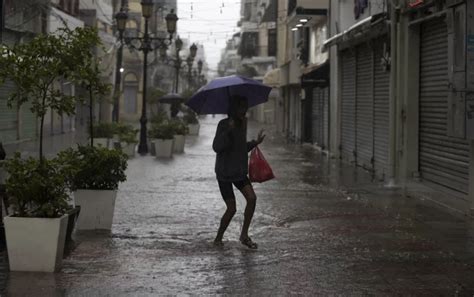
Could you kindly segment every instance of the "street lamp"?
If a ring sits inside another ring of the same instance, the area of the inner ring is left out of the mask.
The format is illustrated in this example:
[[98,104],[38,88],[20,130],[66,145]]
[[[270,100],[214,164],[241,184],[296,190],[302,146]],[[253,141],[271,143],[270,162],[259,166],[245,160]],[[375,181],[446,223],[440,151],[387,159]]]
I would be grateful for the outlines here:
[[[178,93],[179,87],[179,74],[180,70],[182,67],[182,60],[180,57],[179,53],[182,49],[183,43],[179,37],[178,37],[175,42],[176,52],[175,69],[176,67],[175,88],[175,93]],[[197,47],[194,43],[190,46],[189,51],[190,54],[186,60],[186,64],[187,62],[188,66],[192,64],[197,53]]]
[[[165,19],[167,26],[167,30],[169,34],[169,38],[154,37],[150,37],[148,25],[149,19],[152,15],[154,5],[153,0],[141,0],[142,10],[142,15],[145,19],[145,31],[142,37],[125,37],[124,39],[127,46],[136,50],[142,51],[144,55],[143,64],[143,70],[142,111],[140,121],[140,140],[138,148],[138,153],[143,154],[148,154],[147,135],[147,106],[146,102],[147,90],[147,77],[148,55],[149,52],[156,49],[160,49],[160,54],[162,54],[164,48],[165,55],[167,46],[171,44],[173,36],[176,30],[176,25],[178,18],[172,9]],[[121,20],[122,31],[125,30],[126,21]],[[118,18],[117,23],[119,24]]]
[[199,75],[201,74],[203,66],[203,61],[200,59],[197,63],[198,67],[198,71]]
[[121,77],[123,70],[122,66],[123,52],[123,33],[125,29],[128,16],[122,9],[115,16],[117,24],[117,28],[119,35],[119,46],[117,50],[116,65],[115,82],[113,95],[114,105],[113,104],[112,120],[117,123],[119,120],[120,107],[119,102],[120,94]]
[[191,82],[192,76],[191,78],[192,72],[192,67],[194,60],[191,56],[191,55],[187,57],[186,61],[188,73],[188,87],[190,87],[191,83]]

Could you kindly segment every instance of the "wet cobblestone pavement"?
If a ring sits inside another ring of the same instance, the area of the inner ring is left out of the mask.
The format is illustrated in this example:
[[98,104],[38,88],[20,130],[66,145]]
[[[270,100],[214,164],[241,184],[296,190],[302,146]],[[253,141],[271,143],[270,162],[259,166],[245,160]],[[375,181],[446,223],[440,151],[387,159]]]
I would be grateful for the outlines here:
[[[65,259],[62,271],[55,274],[9,273],[3,282],[7,296],[145,296],[168,295],[245,295],[268,296],[294,295],[317,296],[474,296],[474,233],[471,221],[457,217],[425,201],[401,197],[399,193],[386,190],[372,183],[369,176],[358,169],[329,162],[312,148],[285,144],[277,138],[268,137],[261,148],[278,179],[256,186],[257,208],[249,233],[259,245],[259,250],[248,250],[238,242],[240,228],[243,220],[244,198],[237,195],[238,211],[226,234],[224,247],[216,247],[211,244],[225,205],[219,193],[213,170],[215,156],[211,144],[219,118],[208,117],[201,122],[201,136],[187,139],[186,154],[176,155],[170,160],[157,160],[150,156],[133,158],[129,163],[128,181],[121,185],[116,206],[112,233],[76,233],[76,246]],[[256,135],[257,127],[251,127],[249,138]]]

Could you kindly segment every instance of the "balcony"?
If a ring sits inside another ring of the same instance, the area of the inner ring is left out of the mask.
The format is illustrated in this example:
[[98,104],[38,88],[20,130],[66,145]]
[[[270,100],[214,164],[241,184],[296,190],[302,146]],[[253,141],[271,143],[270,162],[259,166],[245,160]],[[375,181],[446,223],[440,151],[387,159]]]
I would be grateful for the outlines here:
[[288,16],[292,15],[297,9],[312,10],[327,10],[329,7],[329,0],[289,0],[288,5]]

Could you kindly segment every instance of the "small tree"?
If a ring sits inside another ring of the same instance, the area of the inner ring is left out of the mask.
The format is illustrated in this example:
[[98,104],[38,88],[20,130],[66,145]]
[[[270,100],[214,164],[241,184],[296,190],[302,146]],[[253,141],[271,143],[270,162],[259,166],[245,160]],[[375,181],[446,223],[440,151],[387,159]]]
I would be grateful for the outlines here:
[[[63,30],[55,34],[39,35],[29,42],[15,45],[11,47],[3,46],[0,55],[0,81],[10,80],[14,82],[16,86],[15,90],[8,96],[8,104],[11,109],[15,102],[19,106],[28,101],[32,103],[31,110],[40,121],[40,146],[39,150],[40,166],[43,162],[43,131],[45,115],[49,109],[61,114],[72,115],[75,111],[76,99],[72,96],[63,94],[57,83],[58,79],[69,79],[77,76],[77,73],[83,73],[83,68],[88,66],[84,60],[91,48],[97,41],[91,34],[73,33],[69,30]],[[86,29],[75,29],[80,31]]]
[[70,31],[70,36],[73,44],[71,52],[72,56],[71,59],[81,64],[73,74],[73,80],[87,90],[88,97],[89,113],[90,120],[89,121],[90,145],[93,146],[94,131],[93,126],[93,114],[94,98],[100,98],[105,96],[110,93],[111,85],[102,81],[101,72],[99,66],[102,60],[93,53],[91,46],[96,49],[102,45],[95,28],[79,28],[73,31]]

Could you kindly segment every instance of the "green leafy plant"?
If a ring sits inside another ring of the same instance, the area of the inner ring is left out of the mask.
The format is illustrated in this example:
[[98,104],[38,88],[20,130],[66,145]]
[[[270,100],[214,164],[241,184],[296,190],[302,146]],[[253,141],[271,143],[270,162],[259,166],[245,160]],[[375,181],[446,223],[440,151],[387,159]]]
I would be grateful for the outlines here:
[[128,156],[120,150],[97,147],[85,146],[78,146],[77,149],[70,148],[58,154],[58,158],[60,162],[64,166],[66,175],[66,180],[71,190],[83,189],[98,190],[117,190],[120,182],[124,182],[126,179],[125,171],[127,167]]
[[166,121],[159,124],[153,125],[149,132],[149,134],[150,138],[161,139],[173,139],[175,134],[174,125],[168,121]]
[[6,46],[0,47],[0,82],[11,81],[17,86],[8,97],[8,104],[10,108],[17,108],[26,102],[31,102],[31,110],[39,120],[39,140],[40,146],[39,151],[40,165],[43,160],[43,130],[46,113],[51,109],[59,114],[71,115],[75,113],[76,101],[75,97],[63,93],[57,81],[61,79],[77,81],[84,76],[88,65],[87,60],[92,55],[91,48],[99,42],[97,34],[91,33],[90,29],[79,28],[72,31],[68,29],[61,30],[54,34],[42,34],[37,36],[29,42],[17,44],[11,47]]
[[178,118],[175,118],[171,120],[170,123],[172,126],[175,134],[178,135],[185,135],[187,134],[189,129],[184,121]]
[[138,130],[134,130],[134,131],[127,133],[125,133],[119,134],[119,138],[120,142],[124,142],[128,144],[134,144],[138,143],[138,141],[136,135],[136,131]]
[[40,167],[39,160],[34,158],[22,159],[19,153],[15,153],[14,157],[5,161],[5,166],[9,174],[6,184],[6,188],[9,199],[9,203],[14,207],[14,216],[25,217],[31,217],[54,218],[60,217],[67,211],[69,207],[67,203],[69,199],[67,183],[66,184],[67,169],[56,159],[49,160],[44,159]]
[[117,129],[115,124],[111,123],[106,123],[102,122],[93,125],[92,133],[89,137],[104,138],[112,138],[115,133]]
[[162,109],[159,109],[157,113],[151,117],[150,122],[153,125],[158,125],[164,122],[169,120],[167,113]]

